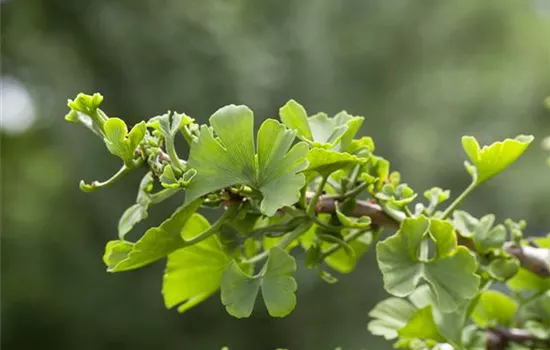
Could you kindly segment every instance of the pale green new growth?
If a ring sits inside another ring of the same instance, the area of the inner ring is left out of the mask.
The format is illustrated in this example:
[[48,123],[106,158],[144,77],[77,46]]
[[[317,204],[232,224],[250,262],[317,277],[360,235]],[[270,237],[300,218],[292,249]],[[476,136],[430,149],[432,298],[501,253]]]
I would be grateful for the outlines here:
[[462,139],[462,145],[471,162],[465,162],[466,169],[472,176],[473,180],[476,184],[480,184],[502,171],[516,161],[527,148],[534,138],[532,135],[520,135],[513,139],[507,139],[501,142],[496,142],[480,149],[479,144],[475,138],[471,136],[464,136]]

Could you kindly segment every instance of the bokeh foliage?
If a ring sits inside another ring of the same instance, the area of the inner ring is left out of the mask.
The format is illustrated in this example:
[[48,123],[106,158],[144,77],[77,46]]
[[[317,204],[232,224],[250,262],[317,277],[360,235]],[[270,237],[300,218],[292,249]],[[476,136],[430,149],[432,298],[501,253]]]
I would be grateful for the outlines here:
[[[30,90],[37,119],[31,130],[15,135],[2,131],[1,155],[2,235],[2,345],[9,349],[109,349],[114,348],[217,349],[226,344],[235,349],[272,349],[280,346],[295,349],[369,348],[381,349],[387,344],[369,336],[366,327],[368,310],[385,295],[371,252],[354,274],[343,276],[337,285],[327,285],[310,271],[298,270],[300,307],[288,318],[277,320],[259,312],[247,320],[234,320],[218,307],[218,299],[182,315],[164,310],[159,292],[161,263],[136,272],[113,276],[106,273],[100,258],[105,242],[113,237],[119,215],[133,202],[140,174],[108,190],[85,196],[76,185],[82,175],[102,179],[119,165],[93,136],[64,123],[65,100],[80,91],[100,91],[107,97],[105,108],[131,125],[144,118],[164,113],[168,109],[186,113],[203,123],[219,106],[232,103],[248,104],[255,112],[257,126],[290,98],[296,98],[314,112],[324,110],[331,114],[345,108],[351,113],[368,116],[362,128],[375,138],[378,153],[389,159],[418,192],[435,185],[457,192],[470,181],[464,173],[459,138],[465,134],[474,135],[484,144],[522,133],[533,134],[539,140],[550,133],[550,118],[542,102],[550,92],[550,13],[541,1],[372,1],[175,1],[8,0],[2,3],[2,76],[18,79]],[[489,208],[500,218],[527,219],[529,234],[545,233],[549,228],[550,186],[544,152],[533,146],[515,167],[481,187],[466,201],[464,208],[481,215]],[[153,210],[147,223],[157,223],[180,202],[172,201]]]

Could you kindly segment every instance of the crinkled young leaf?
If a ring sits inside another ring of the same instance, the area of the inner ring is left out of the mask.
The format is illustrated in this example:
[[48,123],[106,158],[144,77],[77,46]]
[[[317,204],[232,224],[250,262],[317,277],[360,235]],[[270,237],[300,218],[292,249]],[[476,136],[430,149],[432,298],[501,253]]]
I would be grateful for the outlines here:
[[395,339],[398,335],[398,330],[405,326],[409,320],[417,310],[411,303],[406,300],[398,298],[388,298],[377,304],[369,313],[370,317],[374,318],[368,325],[368,329],[373,335],[382,336],[387,340]]
[[252,276],[242,271],[238,264],[234,261],[230,264],[223,275],[221,289],[221,294],[222,302],[226,307],[228,313],[238,318],[248,317],[252,312],[258,293],[261,287],[264,302],[270,315],[274,317],[283,317],[287,315],[294,309],[296,302],[296,297],[294,293],[297,288],[296,281],[292,276],[296,269],[295,259],[285,251],[277,246],[270,249],[268,260],[258,275]]
[[363,117],[351,116],[347,112],[342,111],[330,119],[326,113],[318,113],[310,117],[307,116],[307,112],[304,107],[294,100],[291,100],[280,109],[280,120],[289,128],[297,131],[299,138],[310,143],[315,147],[326,148],[337,148],[347,151],[353,138],[361,126],[364,119]]
[[176,172],[172,166],[169,164],[164,167],[163,172],[159,178],[161,185],[165,188],[173,188],[171,189],[180,188],[186,188],[197,173],[195,169],[190,169],[186,171],[180,176],[176,175]]
[[435,202],[435,204],[439,204],[449,199],[450,195],[450,191],[448,190],[442,190],[442,189],[438,187],[434,187],[424,192],[424,197],[430,201],[431,202]]
[[492,250],[501,248],[506,240],[506,228],[502,225],[497,225],[489,230],[477,231],[473,238],[474,243],[477,251],[481,253],[487,253]]
[[133,248],[133,244],[129,242],[120,240],[114,240],[108,242],[106,246],[105,252],[103,256],[103,261],[108,268],[109,269],[117,265],[121,261],[127,258],[128,254]]
[[338,219],[343,226],[349,228],[358,228],[363,229],[368,228],[371,224],[371,218],[367,216],[356,218],[346,216],[340,209],[339,205],[336,202],[335,208]]
[[424,197],[429,200],[427,211],[430,214],[434,212],[438,205],[449,199],[450,195],[450,191],[448,190],[442,190],[442,189],[438,187],[434,187],[424,192]]
[[[456,247],[456,237],[451,224],[445,221],[426,218],[422,216],[416,218],[408,218],[403,221],[400,228],[396,234],[377,244],[377,260],[383,276],[385,290],[396,296],[403,297],[412,293],[421,280],[425,280],[432,289],[437,298],[440,309],[444,312],[450,312],[456,309],[464,300],[472,298],[477,292],[479,285],[479,278],[475,273],[477,266],[475,259],[466,247]],[[428,238],[435,242],[436,256],[430,260],[424,261],[419,256],[418,251],[423,240]]]
[[364,158],[360,158],[354,155],[321,148],[313,148],[307,153],[307,158],[309,165],[306,171],[313,171],[319,173],[321,176],[326,177],[332,173],[340,169],[351,165],[362,164],[366,163],[368,159]]
[[476,229],[479,224],[479,220],[468,213],[464,211],[458,210],[453,211],[453,217],[452,222],[457,232],[462,236],[468,238],[472,237]]
[[491,261],[487,270],[491,277],[499,281],[505,281],[511,278],[518,273],[520,268],[520,264],[517,258],[513,257],[504,257],[502,258],[497,258]]
[[119,220],[118,227],[118,233],[119,239],[123,240],[126,234],[139,222],[147,218],[148,214],[147,210],[150,203],[151,203],[150,194],[153,184],[153,179],[152,172],[148,172],[142,179],[139,186],[136,203],[127,209],[123,214]]
[[311,130],[310,130],[307,113],[304,107],[295,101],[291,99],[282,107],[280,109],[279,113],[281,121],[289,128],[297,131],[297,136],[301,139],[312,140]]
[[[343,124],[348,126],[341,139],[340,144],[340,149],[344,151],[348,151],[355,136],[361,127],[365,117],[357,116],[353,116],[349,114],[345,111],[341,111],[334,116],[334,125]],[[374,145],[372,142],[372,150],[374,150]]]
[[375,145],[373,139],[370,137],[362,137],[359,139],[354,139],[350,141],[349,147],[347,149],[343,149],[347,152],[361,157],[365,157],[375,151]]
[[105,136],[103,126],[108,119],[104,112],[99,109],[99,107],[103,101],[103,97],[100,93],[95,93],[92,95],[88,95],[81,93],[73,100],[68,100],[68,106],[71,110],[65,117],[66,120],[70,122],[81,124],[89,129],[97,135],[103,138]]
[[[176,250],[168,255],[166,268],[164,274],[162,292],[167,309],[178,306],[178,311],[183,312],[205,300],[220,288],[223,273],[231,259],[224,251],[217,237],[214,235],[194,245]],[[194,220],[198,233],[207,230],[210,226],[207,220],[198,214],[194,214],[190,219],[187,225]],[[184,239],[192,239],[194,235],[186,229],[183,235]]]
[[182,126],[191,124],[195,120],[185,114],[173,113],[169,111],[162,115],[151,118],[147,123],[147,126],[153,128],[159,132],[165,139],[173,139]]
[[176,175],[180,176],[184,169],[184,168],[180,161],[175,148],[175,135],[186,125],[193,124],[194,119],[186,115],[168,111],[168,112],[162,115],[152,118],[147,122],[147,126],[154,129],[153,135],[163,139],[166,150],[172,162],[172,166],[175,166]]
[[534,138],[532,135],[520,135],[513,139],[509,139],[491,144],[480,149],[478,141],[473,136],[464,136],[462,139],[462,145],[471,162],[465,162],[466,169],[472,176],[475,183],[480,184],[490,178],[502,171],[518,159],[527,148]]
[[472,238],[477,251],[484,254],[492,250],[501,248],[506,239],[506,228],[502,225],[493,226],[496,217],[492,214],[486,215],[480,219],[475,218],[468,213],[463,211],[457,210],[453,212],[453,224],[462,237]]
[[130,270],[138,268],[148,264],[164,257],[175,250],[183,247],[186,243],[182,238],[181,234],[188,231],[195,236],[201,233],[201,226],[196,224],[195,220],[188,222],[200,205],[201,201],[197,200],[186,205],[179,207],[173,215],[162,223],[159,227],[150,228],[137,242],[133,244],[132,250],[128,253],[127,257],[116,264],[108,268],[108,272],[118,272]]
[[299,190],[304,186],[305,178],[300,172],[307,167],[306,157],[308,149],[307,144],[299,143],[291,148],[296,132],[287,130],[283,125],[272,119],[266,120],[259,129],[257,140],[257,155],[254,154],[253,125],[253,112],[245,106],[230,105],[220,109],[211,116],[210,122],[218,137],[214,137],[212,130],[205,126],[201,128],[199,140],[191,146],[188,166],[198,172],[187,188],[186,202],[190,202],[210,192],[234,185],[245,184],[261,192],[263,197],[260,208],[263,214],[271,216],[281,207],[296,203],[299,198]]
[[518,305],[516,301],[501,292],[493,290],[482,291],[475,308],[471,316],[474,322],[479,326],[483,328],[501,326],[510,326],[518,309]]
[[379,191],[380,191],[385,183],[389,176],[390,170],[390,162],[385,159],[381,157],[372,156],[371,159],[372,168],[370,174],[379,179],[374,187]]
[[417,195],[412,188],[411,188],[406,184],[400,184],[396,185],[392,184],[387,184],[382,186],[382,191],[375,193],[376,198],[382,201],[386,201],[393,205],[398,207],[402,207],[411,203],[415,199]]
[[117,156],[123,160],[124,164],[129,167],[133,166],[132,162],[134,158],[136,149],[145,136],[146,129],[146,125],[144,121],[137,124],[133,127],[129,133],[125,122],[118,118],[109,118],[103,125],[105,137],[104,136],[104,141],[110,153]]

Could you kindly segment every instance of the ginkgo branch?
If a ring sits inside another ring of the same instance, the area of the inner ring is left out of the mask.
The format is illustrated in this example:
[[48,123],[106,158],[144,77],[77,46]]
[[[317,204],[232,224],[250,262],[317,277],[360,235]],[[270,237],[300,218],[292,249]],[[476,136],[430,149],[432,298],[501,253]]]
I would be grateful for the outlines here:
[[[518,246],[508,241],[503,247],[505,251],[514,256],[519,260],[522,267],[535,274],[542,277],[550,277],[550,268],[547,261],[550,256],[550,250],[545,248],[538,248],[526,246]],[[399,227],[400,222],[386,214],[380,206],[372,202],[361,200],[357,200],[354,208],[349,215],[355,217],[369,216],[373,226],[381,226],[395,229]],[[336,213],[336,203],[341,199],[337,196],[322,196],[317,200],[316,209],[316,213]],[[465,246],[472,250],[476,250],[474,244],[471,239],[458,236],[458,244]],[[311,198],[311,194],[308,193],[307,198]]]

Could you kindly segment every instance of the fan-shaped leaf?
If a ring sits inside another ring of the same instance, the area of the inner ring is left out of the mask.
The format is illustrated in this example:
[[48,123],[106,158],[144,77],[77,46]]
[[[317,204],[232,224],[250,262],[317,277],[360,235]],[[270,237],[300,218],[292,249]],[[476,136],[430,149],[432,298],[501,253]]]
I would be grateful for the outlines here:
[[226,270],[222,279],[222,302],[230,314],[238,318],[247,317],[252,313],[257,295],[261,287],[263,299],[270,315],[274,317],[283,317],[287,315],[294,309],[296,302],[295,292],[297,288],[296,282],[292,276],[296,269],[295,259],[282,249],[278,247],[274,247],[270,249],[268,260],[258,275],[251,276],[244,272],[234,260]]
[[506,139],[484,147],[480,149],[478,141],[472,136],[464,136],[462,139],[462,145],[472,164],[465,162],[466,168],[473,178],[475,183],[479,184],[494,176],[505,169],[519,158],[527,148],[534,138],[532,135],[520,135],[513,139]]
[[304,175],[299,173],[308,166],[305,158],[308,150],[307,144],[299,143],[291,148],[296,132],[287,130],[283,125],[272,119],[266,120],[259,129],[257,140],[257,155],[254,151],[253,128],[253,112],[245,106],[230,105],[220,109],[210,118],[210,122],[217,135],[217,139],[210,128],[202,126],[198,142],[193,143],[190,153],[188,166],[198,172],[187,188],[186,201],[188,203],[210,192],[234,185],[245,184],[260,192],[263,197],[261,204],[262,213],[271,217],[280,207],[294,204],[299,199],[299,191],[305,181]]

